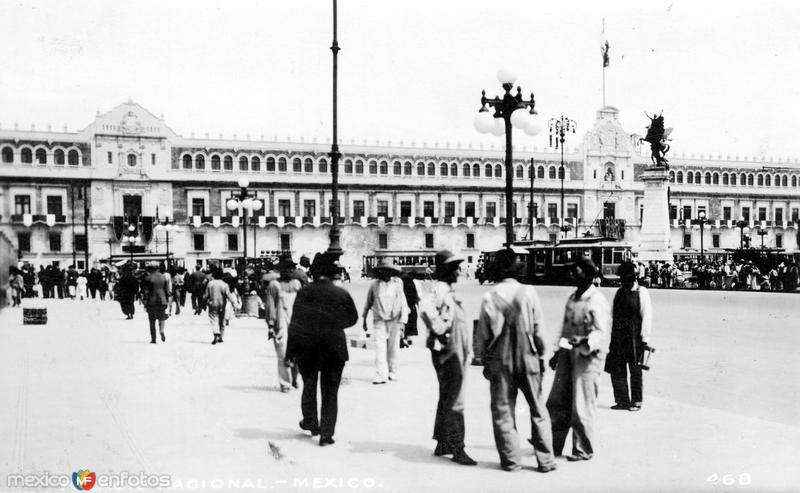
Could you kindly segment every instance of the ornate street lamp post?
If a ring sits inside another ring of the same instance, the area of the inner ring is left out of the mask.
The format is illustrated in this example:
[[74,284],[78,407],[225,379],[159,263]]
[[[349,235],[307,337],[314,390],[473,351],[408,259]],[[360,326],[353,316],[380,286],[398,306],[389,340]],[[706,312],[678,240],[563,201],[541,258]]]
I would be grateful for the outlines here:
[[708,222],[704,211],[700,211],[698,214],[698,218],[692,221],[694,224],[698,224],[700,227],[700,260],[703,261],[704,259],[704,225]]
[[340,243],[339,216],[338,190],[339,186],[338,181],[338,166],[341,155],[338,144],[338,126],[337,122],[338,114],[338,103],[337,99],[338,79],[338,53],[340,49],[337,37],[337,0],[333,0],[333,40],[330,48],[332,52],[333,60],[332,87],[332,131],[333,137],[331,149],[329,156],[331,160],[332,188],[332,205],[330,213],[332,214],[332,223],[329,235],[329,243],[328,254],[336,260],[341,256],[343,252]]
[[159,223],[155,228],[156,232],[164,231],[166,235],[166,254],[165,259],[167,271],[171,268],[170,253],[169,240],[171,232],[176,233],[180,228],[175,224],[170,222],[168,217],[163,223]]
[[574,135],[577,126],[576,122],[562,115],[559,119],[554,118],[550,119],[549,123],[550,137],[550,145],[553,146],[553,136],[555,136],[555,148],[559,150],[559,144],[561,151],[561,161],[559,169],[559,174],[561,186],[560,193],[561,231],[566,235],[570,228],[565,221],[566,215],[564,207],[565,196],[564,191],[565,170],[564,163],[564,150],[565,134],[571,131]]
[[744,247],[744,229],[748,226],[749,222],[745,220],[744,216],[741,216],[739,220],[740,221],[737,221],[736,225],[740,230],[740,249],[741,251]]
[[137,241],[137,237],[135,235],[136,227],[132,224],[130,224],[127,229],[129,234],[125,236],[124,239],[128,244],[130,257],[130,263],[133,264],[133,247]]
[[765,248],[764,243],[764,237],[768,234],[768,230],[764,228],[759,227],[757,234],[762,237],[761,238],[761,247],[762,251]]
[[240,188],[240,192],[238,197],[233,197],[226,202],[227,208],[231,211],[239,210],[242,215],[243,247],[243,255],[244,263],[247,264],[247,223],[248,213],[252,213],[261,209],[263,205],[255,196],[251,197],[248,192],[249,182],[247,178],[242,177],[237,181]]
[[534,158],[530,158],[530,190],[529,213],[529,239],[532,240],[534,239],[534,224],[536,212],[536,207],[534,195],[534,187],[536,170],[535,169],[535,163]]
[[[511,91],[517,75],[507,69],[499,69],[497,77],[505,92],[504,97],[486,98],[486,90],[482,91],[481,107],[474,121],[475,128],[482,133],[491,133],[497,136],[505,135],[506,144],[505,153],[505,168],[506,244],[510,247],[514,240],[514,221],[513,182],[514,176],[513,167],[512,126],[524,130],[526,134],[533,136],[538,134],[543,129],[535,109],[535,100],[532,92],[529,100],[523,100],[521,87],[517,86],[517,94],[512,96]],[[487,104],[494,110],[492,115],[487,108]]]

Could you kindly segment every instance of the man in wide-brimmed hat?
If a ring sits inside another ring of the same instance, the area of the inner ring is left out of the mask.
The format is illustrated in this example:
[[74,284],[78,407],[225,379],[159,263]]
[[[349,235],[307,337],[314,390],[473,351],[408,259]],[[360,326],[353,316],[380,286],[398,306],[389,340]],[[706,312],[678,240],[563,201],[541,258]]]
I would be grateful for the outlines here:
[[265,303],[266,307],[265,316],[269,331],[269,338],[273,339],[277,360],[279,383],[281,392],[287,392],[293,387],[297,388],[297,379],[298,371],[296,366],[287,367],[285,360],[289,325],[291,320],[295,298],[302,285],[300,281],[294,277],[296,266],[290,256],[282,256],[276,267],[279,273],[279,279],[271,281],[267,286]]
[[[314,282],[302,288],[297,294],[289,330],[286,358],[296,361],[303,379],[301,406],[303,419],[299,424],[301,429],[309,431],[312,436],[320,435],[319,446],[332,445],[338,414],[338,391],[344,366],[349,357],[344,330],[356,324],[358,319],[358,312],[348,292],[333,283],[341,276],[341,267],[333,254],[324,253],[316,256],[312,267],[314,271]],[[318,411],[317,390],[319,384],[322,403]]]
[[606,355],[608,351],[611,316],[608,303],[604,296],[592,283],[598,272],[592,260],[586,257],[578,260],[571,266],[576,289],[567,301],[561,330],[557,334],[558,346],[550,364],[555,370],[555,377],[547,403],[553,431],[553,448],[556,456],[562,455],[567,435],[572,429],[573,441],[572,454],[566,457],[571,461],[590,460],[595,452],[595,416],[597,408],[597,390]]
[[420,316],[428,330],[427,345],[431,351],[433,364],[439,384],[439,401],[437,407],[433,436],[437,443],[434,456],[452,455],[453,462],[464,465],[478,464],[464,452],[464,439],[465,433],[464,416],[465,380],[469,358],[472,349],[471,334],[461,302],[456,298],[452,285],[456,283],[459,272],[459,266],[463,259],[456,257],[450,250],[442,250],[435,255],[436,271],[432,274],[435,280],[430,294],[424,297],[419,306]]
[[403,325],[407,322],[410,311],[406,299],[402,282],[398,276],[402,271],[388,259],[384,259],[373,270],[376,280],[371,284],[363,311],[363,329],[367,331],[367,316],[371,311],[373,323],[373,332],[375,343],[375,358],[376,374],[372,384],[385,384],[387,380],[396,380],[398,367],[397,362]]

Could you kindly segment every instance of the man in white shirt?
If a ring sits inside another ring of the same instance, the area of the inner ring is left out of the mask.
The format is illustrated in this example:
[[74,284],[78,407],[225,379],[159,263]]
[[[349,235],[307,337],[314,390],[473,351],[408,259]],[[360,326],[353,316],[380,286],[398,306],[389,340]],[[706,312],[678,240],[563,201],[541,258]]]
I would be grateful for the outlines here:
[[[637,283],[634,272],[636,266],[631,262],[626,262],[620,265],[618,273],[620,277],[621,285],[614,298],[613,305],[613,317],[609,352],[605,365],[605,371],[610,374],[616,403],[611,409],[637,411],[641,409],[643,394],[642,370],[637,364],[644,349],[648,347],[652,324],[652,304],[648,290]],[[630,395],[628,384],[628,369],[630,374]]]
[[375,343],[375,355],[376,375],[372,384],[385,384],[387,379],[396,381],[398,366],[397,362],[403,326],[407,322],[410,310],[405,297],[402,280],[397,276],[401,270],[386,259],[374,268],[376,279],[370,287],[363,313],[363,327],[367,332],[367,315],[372,313],[374,339]]
[[577,289],[567,300],[561,332],[556,334],[559,345],[549,365],[556,371],[547,406],[551,419],[553,434],[553,449],[556,456],[561,456],[567,435],[571,428],[573,436],[573,453],[566,458],[571,461],[591,460],[595,451],[595,419],[599,378],[608,348],[611,317],[607,300],[592,283],[597,273],[597,268],[590,258],[582,258],[575,263],[572,269]]

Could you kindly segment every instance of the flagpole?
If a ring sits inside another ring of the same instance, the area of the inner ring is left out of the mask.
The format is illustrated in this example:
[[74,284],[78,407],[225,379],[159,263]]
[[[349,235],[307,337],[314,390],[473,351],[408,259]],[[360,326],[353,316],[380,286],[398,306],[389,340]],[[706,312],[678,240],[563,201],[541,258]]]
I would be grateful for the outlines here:
[[[606,72],[605,53],[604,58],[602,76],[602,96],[603,108],[607,107],[606,106],[606,86],[605,81],[606,77]],[[603,40],[605,43],[605,18],[602,18],[602,30]]]

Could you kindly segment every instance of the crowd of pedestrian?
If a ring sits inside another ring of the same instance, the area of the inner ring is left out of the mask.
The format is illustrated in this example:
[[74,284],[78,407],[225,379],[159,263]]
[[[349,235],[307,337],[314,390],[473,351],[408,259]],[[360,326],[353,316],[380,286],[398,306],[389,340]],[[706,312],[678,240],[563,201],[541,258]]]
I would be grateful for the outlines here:
[[[652,307],[647,289],[649,269],[627,261],[620,268],[621,285],[611,306],[594,283],[599,271],[589,258],[580,259],[571,267],[576,290],[568,296],[554,346],[544,337],[543,306],[534,287],[516,281],[523,266],[512,251],[497,253],[501,281],[484,295],[474,334],[456,290],[462,260],[446,249],[437,253],[429,287],[421,296],[412,279],[405,279],[397,266],[387,262],[378,266],[362,312],[364,330],[369,330],[367,319],[371,317],[375,349],[375,385],[399,379],[399,349],[408,337],[417,333],[417,315],[427,330],[426,346],[429,350],[439,389],[433,429],[434,456],[448,456],[459,465],[477,464],[467,453],[465,421],[467,368],[474,359],[484,366],[483,375],[489,382],[494,436],[502,470],[514,471],[522,467],[517,434],[516,399],[520,391],[528,404],[532,444],[540,473],[556,470],[555,456],[562,456],[568,433],[572,433],[571,461],[591,460],[597,451],[596,433],[598,382],[602,371],[610,373],[617,410],[640,411],[643,398],[640,357],[647,348],[652,326]],[[224,343],[224,332],[234,310],[242,310],[247,300],[256,299],[256,313],[265,320],[267,339],[272,341],[277,358],[279,387],[283,393],[299,387],[297,376],[302,377],[301,416],[299,427],[319,437],[319,446],[333,445],[338,412],[338,389],[349,354],[345,330],[357,324],[360,315],[349,293],[341,287],[343,270],[334,256],[326,253],[296,265],[287,254],[276,265],[249,266],[240,274],[229,268],[166,269],[163,264],[149,261],[143,271],[131,263],[101,277],[113,283],[113,295],[127,319],[133,319],[137,299],[148,313],[151,343],[166,342],[166,322],[172,313],[179,314],[189,294],[195,317],[207,311],[214,344]],[[546,401],[542,381],[547,361],[556,375]],[[76,275],[75,298],[81,297],[81,284],[88,286],[90,273]],[[26,272],[16,269],[13,284],[24,290]],[[321,406],[316,405],[319,386]]]
[[787,261],[759,266],[751,260],[739,261],[708,260],[704,261],[692,260],[684,260],[677,262],[651,262],[638,264],[638,280],[639,284],[655,288],[690,288],[736,290],[780,291],[791,292],[796,290],[800,281],[800,269],[796,263]]
[[14,266],[10,267],[10,287],[12,291],[12,304],[18,304],[22,298],[56,298],[61,299],[68,298],[81,300],[90,298],[95,299],[105,299],[110,296],[117,277],[117,270],[113,267],[92,268],[88,270],[79,271],[72,265],[66,268],[61,268],[55,265],[41,266],[38,271],[30,264],[26,264],[20,267]]

